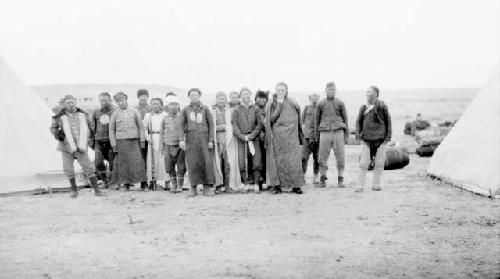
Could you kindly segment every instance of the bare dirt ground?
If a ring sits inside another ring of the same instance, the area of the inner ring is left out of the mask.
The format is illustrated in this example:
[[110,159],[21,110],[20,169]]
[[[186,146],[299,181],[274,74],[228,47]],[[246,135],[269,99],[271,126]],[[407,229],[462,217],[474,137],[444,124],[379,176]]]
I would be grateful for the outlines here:
[[[79,199],[71,200],[68,194],[0,198],[0,278],[365,278],[500,278],[500,200],[493,201],[447,185],[439,185],[428,180],[425,175],[428,159],[412,156],[410,165],[401,170],[384,172],[382,192],[374,192],[367,188],[363,194],[354,194],[359,147],[350,145],[347,149],[347,187],[343,189],[332,187],[321,189],[306,185],[303,195],[238,194],[186,199],[186,194],[172,194],[164,192],[125,192],[109,191],[109,197],[97,198],[87,190],[81,190]],[[334,184],[335,170],[331,170],[329,183]]]

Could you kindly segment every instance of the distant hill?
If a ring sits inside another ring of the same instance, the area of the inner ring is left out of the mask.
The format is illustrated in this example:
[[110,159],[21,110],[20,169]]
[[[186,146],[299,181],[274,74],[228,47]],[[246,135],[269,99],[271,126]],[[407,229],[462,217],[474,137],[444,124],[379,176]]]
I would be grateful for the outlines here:
[[89,105],[93,104],[97,104],[97,95],[102,92],[109,92],[112,96],[117,92],[121,91],[127,94],[132,103],[135,103],[137,90],[143,88],[147,89],[152,97],[164,97],[166,93],[172,91],[178,94],[182,101],[184,96],[187,102],[187,98],[186,94],[187,90],[166,85],[150,84],[133,84],[121,83],[119,84],[61,84],[35,85],[31,86],[34,92],[38,94],[50,106],[56,105],[59,99],[68,94],[74,95],[79,101]]

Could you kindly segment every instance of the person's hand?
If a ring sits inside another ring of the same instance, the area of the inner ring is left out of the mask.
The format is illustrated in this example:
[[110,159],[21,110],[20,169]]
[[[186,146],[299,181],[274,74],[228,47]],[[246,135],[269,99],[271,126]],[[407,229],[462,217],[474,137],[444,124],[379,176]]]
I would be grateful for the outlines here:
[[349,136],[345,136],[344,138],[345,142],[345,144],[348,144],[349,140]]
[[146,147],[145,142],[146,141],[142,140],[140,142],[140,148],[143,149]]
[[249,137],[247,134],[245,137],[244,135],[244,140],[248,142],[249,141]]
[[111,146],[114,153],[117,153],[117,150],[116,145],[113,145]]
[[185,150],[185,142],[184,141],[180,141],[179,143],[179,147],[183,150]]
[[208,147],[209,149],[213,149],[214,147],[214,145],[212,141],[209,141],[208,143]]

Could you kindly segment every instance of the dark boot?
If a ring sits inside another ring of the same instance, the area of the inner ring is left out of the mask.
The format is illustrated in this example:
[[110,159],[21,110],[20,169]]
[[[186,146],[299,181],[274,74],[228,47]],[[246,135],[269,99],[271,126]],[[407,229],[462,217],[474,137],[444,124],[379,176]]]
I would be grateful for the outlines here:
[[130,191],[130,187],[131,185],[127,183],[128,184],[124,184],[124,188],[125,187],[124,191],[128,191],[126,192]]
[[171,185],[170,191],[171,193],[175,193],[177,190],[177,178],[174,174],[174,176],[170,176],[170,187]]
[[171,177],[170,179],[172,180],[169,181],[165,181],[165,191],[167,191],[171,190],[171,184],[173,184],[172,178],[173,179],[175,179]]
[[197,195],[197,185],[195,185],[193,186],[192,184],[189,195],[187,196],[192,197],[196,197]]
[[211,196],[212,195],[211,192],[212,185],[204,184],[203,187],[203,195],[207,196]]
[[154,191],[155,189],[155,181],[150,181],[148,189],[150,191]]
[[344,177],[339,176],[338,179],[338,187],[340,188],[344,188],[345,186],[344,181]]
[[72,198],[76,198],[78,195],[78,191],[76,183],[76,179],[74,178],[70,178],[69,180],[70,182],[72,193],[70,197]]
[[104,184],[104,188],[107,189],[109,188],[110,184],[108,179],[105,173],[102,178],[102,180]]
[[97,178],[95,176],[89,177],[90,185],[94,189],[96,197],[97,196],[104,196],[104,195],[99,188],[98,184],[97,183]]
[[144,181],[140,183],[140,186],[141,190],[144,190],[142,191],[146,190],[147,186],[148,186],[146,181]]
[[296,188],[294,188],[293,187],[292,192],[298,194],[303,194],[303,193],[300,187]]
[[320,180],[318,185],[315,186],[318,187],[322,188],[326,187],[326,183],[327,177],[325,175],[321,175]]
[[184,176],[185,175],[182,174],[178,175],[177,193],[178,192],[182,192],[183,190],[184,180]]
[[262,183],[261,179],[260,170],[254,170],[254,180],[257,185],[256,186],[254,189],[254,192],[259,193],[262,191]]
[[282,193],[281,187],[279,186],[274,186],[272,193],[273,194],[278,194]]

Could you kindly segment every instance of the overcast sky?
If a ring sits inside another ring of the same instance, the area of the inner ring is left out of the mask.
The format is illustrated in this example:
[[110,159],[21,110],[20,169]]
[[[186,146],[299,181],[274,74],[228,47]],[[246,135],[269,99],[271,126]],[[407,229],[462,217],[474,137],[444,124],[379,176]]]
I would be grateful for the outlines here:
[[268,0],[238,1],[234,0],[162,1],[87,0],[83,1],[28,0],[0,1],[0,53],[28,84],[65,83],[103,83],[116,82],[165,84],[184,88],[197,87],[210,91],[236,89],[246,85],[252,88],[273,88],[278,81],[287,81],[291,90],[323,90],[326,81],[334,80],[339,88],[358,89],[373,84],[386,88],[473,87],[482,85],[499,60],[500,14],[500,0],[418,0],[274,1]]

